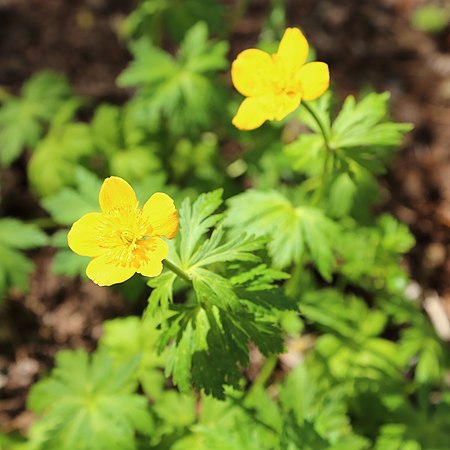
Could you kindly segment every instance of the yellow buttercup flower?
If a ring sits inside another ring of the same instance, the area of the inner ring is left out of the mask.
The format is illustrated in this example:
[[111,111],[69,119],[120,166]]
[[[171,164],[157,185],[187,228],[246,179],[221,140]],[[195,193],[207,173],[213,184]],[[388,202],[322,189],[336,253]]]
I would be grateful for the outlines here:
[[159,275],[162,270],[162,260],[168,256],[168,246],[161,236],[171,239],[175,236],[178,230],[178,214],[172,199],[164,193],[154,193],[141,209],[133,189],[126,181],[118,177],[110,177],[105,180],[100,190],[99,201],[101,212],[88,213],[74,223],[68,235],[68,243],[70,248],[79,255],[93,257],[87,268],[86,275],[99,286],[107,286],[126,281],[137,272],[145,276],[152,277]]
[[327,64],[320,62],[313,62],[305,64],[309,48],[307,40],[298,28],[287,28],[275,54],[271,55],[259,49],[249,49],[241,52],[233,63],[231,73],[234,86],[242,94],[247,97],[240,106],[232,122],[238,128],[244,130],[251,130],[259,127],[267,120],[281,120],[298,107],[302,100],[312,100],[322,95],[327,89],[329,85],[329,72]]

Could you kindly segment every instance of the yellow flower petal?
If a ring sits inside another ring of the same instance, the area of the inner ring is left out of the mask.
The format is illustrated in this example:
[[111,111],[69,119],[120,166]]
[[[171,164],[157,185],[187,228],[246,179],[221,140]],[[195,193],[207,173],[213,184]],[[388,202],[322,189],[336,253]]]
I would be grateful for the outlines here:
[[232,81],[236,89],[243,95],[248,97],[262,95],[269,90],[274,71],[273,61],[270,55],[261,50],[255,49],[249,49],[240,53],[232,65],[231,71]]
[[298,107],[301,100],[300,94],[293,94],[289,95],[285,94],[276,95],[272,94],[262,96],[247,98],[242,102],[232,122],[236,127],[242,130],[252,130],[257,128],[263,124],[265,120],[281,120]]
[[136,273],[136,269],[131,267],[114,264],[109,255],[104,254],[94,258],[89,264],[86,269],[87,276],[95,283],[101,286],[108,286],[126,281]]
[[168,246],[166,242],[159,238],[152,238],[141,242],[139,247],[144,248],[145,258],[144,262],[137,270],[137,272],[145,276],[150,277],[154,277],[159,275],[163,269],[162,260],[168,257]]
[[292,74],[299,70],[304,64],[308,55],[309,45],[303,33],[297,28],[287,28],[279,45],[278,51],[276,55],[276,60],[288,73]]
[[101,209],[104,212],[117,208],[123,209],[132,209],[137,207],[138,203],[135,193],[131,186],[124,180],[118,177],[112,176],[113,177],[106,178],[101,188],[99,196],[99,201]]
[[297,109],[301,101],[301,96],[299,92],[298,94],[294,94],[286,95],[288,94],[281,95],[277,97],[277,109],[275,115],[275,120],[281,120],[296,109]]
[[68,234],[68,245],[74,252],[80,255],[93,257],[102,254],[105,250],[99,246],[99,230],[101,223],[102,213],[90,213],[85,215],[73,224]]
[[152,227],[152,236],[164,236],[171,240],[175,236],[178,230],[178,214],[171,197],[163,193],[154,193],[149,199],[142,208],[142,213],[148,222]]
[[251,97],[245,99],[241,104],[237,112],[232,121],[233,124],[238,128],[242,130],[252,130],[259,127],[267,120],[273,120],[274,116],[273,107],[271,112],[264,108],[264,103],[261,99],[261,97]]
[[312,100],[319,97],[328,89],[330,80],[328,65],[322,62],[311,62],[302,67],[298,73],[298,78],[301,84],[302,90],[302,98],[305,100]]

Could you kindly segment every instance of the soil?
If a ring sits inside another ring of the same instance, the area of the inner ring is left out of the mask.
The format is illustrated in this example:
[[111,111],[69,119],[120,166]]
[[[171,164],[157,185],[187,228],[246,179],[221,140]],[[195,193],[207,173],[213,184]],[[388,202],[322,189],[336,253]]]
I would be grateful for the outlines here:
[[[329,64],[335,89],[341,98],[372,85],[378,91],[389,90],[392,95],[392,115],[398,121],[414,123],[415,129],[408,136],[390,171],[381,181],[385,188],[385,207],[410,226],[418,242],[408,256],[408,263],[413,279],[417,280],[424,297],[435,291],[441,306],[450,313],[450,26],[436,35],[429,35],[411,28],[410,17],[416,7],[430,2],[419,0],[339,0],[286,0],[289,25],[299,26],[304,29],[320,60]],[[0,88],[17,94],[23,82],[40,69],[51,68],[66,75],[79,94],[99,101],[122,102],[127,94],[115,86],[115,78],[130,59],[125,46],[117,37],[116,31],[135,3],[131,1],[83,0],[0,0]],[[102,289],[90,283],[54,275],[50,271],[53,250],[46,248],[32,255],[36,265],[29,293],[12,292],[0,311],[0,429],[6,431],[25,430],[33,419],[25,407],[26,396],[30,385],[51,367],[55,353],[62,348],[93,348],[101,332],[101,325],[104,320],[133,312],[118,292]],[[42,214],[26,183],[23,160],[1,173],[2,204],[0,214],[28,218]],[[247,13],[237,23],[231,41],[230,58],[234,58],[238,52],[254,44],[270,6],[270,0],[249,0]],[[235,0],[223,1],[231,7]]]

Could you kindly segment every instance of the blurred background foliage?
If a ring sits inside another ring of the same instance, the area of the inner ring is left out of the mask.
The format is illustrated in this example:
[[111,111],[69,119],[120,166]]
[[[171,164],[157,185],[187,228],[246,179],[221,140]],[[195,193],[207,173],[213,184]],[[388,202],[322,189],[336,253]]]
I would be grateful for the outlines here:
[[[73,280],[83,277],[88,260],[72,253],[67,246],[67,228],[83,214],[98,210],[98,194],[103,178],[112,175],[123,177],[134,187],[141,203],[155,190],[170,193],[179,209],[181,229],[170,250],[170,258],[190,275],[191,284],[168,271],[147,283],[136,277],[118,288],[129,307],[119,318],[103,321],[100,340],[89,347],[59,351],[29,390],[26,408],[35,415],[24,433],[0,432],[0,448],[13,450],[216,449],[444,450],[450,448],[449,348],[426,315],[419,295],[411,294],[412,283],[402,258],[416,243],[407,226],[381,207],[386,197],[378,179],[385,174],[411,125],[390,121],[390,93],[378,93],[372,86],[343,100],[332,89],[309,106],[325,127],[326,136],[303,107],[280,122],[268,123],[252,133],[238,131],[230,123],[240,101],[229,80],[230,60],[236,56],[233,33],[248,13],[249,2],[141,0],[117,29],[118,38],[128,47],[130,60],[115,80],[127,95],[125,101],[99,100],[77,94],[64,76],[51,70],[35,73],[16,94],[3,95],[0,107],[0,162],[3,171],[20,166],[36,206],[33,218],[5,217],[0,218],[0,314],[6,311],[16,292],[27,292],[36,248],[52,248],[52,273]],[[286,25],[292,25],[284,0],[272,0],[251,45],[274,52]],[[448,8],[438,3],[417,8],[410,17],[412,27],[427,33],[438,33],[448,27]],[[330,176],[323,182],[323,171],[328,152],[332,152]]]

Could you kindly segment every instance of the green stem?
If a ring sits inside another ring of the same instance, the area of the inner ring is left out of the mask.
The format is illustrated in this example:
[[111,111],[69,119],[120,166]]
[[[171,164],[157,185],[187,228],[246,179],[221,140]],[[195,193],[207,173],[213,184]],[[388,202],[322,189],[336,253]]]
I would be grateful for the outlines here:
[[192,281],[187,273],[178,266],[172,262],[166,259],[162,262],[166,268],[170,270],[178,276],[183,279],[189,283],[192,283]]
[[328,132],[325,127],[321,120],[314,110],[314,109],[309,106],[307,102],[303,102],[302,104],[304,107],[313,118],[319,127],[321,131],[324,141],[326,151],[321,177],[321,184],[318,191],[318,194],[314,202],[317,206],[322,200],[324,195],[327,179],[329,174],[328,167],[330,158],[333,154],[333,149],[330,144]]
[[273,372],[277,364],[278,360],[278,355],[273,354],[267,357],[261,370],[257,377],[253,383],[247,395],[250,396],[256,389],[260,388],[264,388]]
[[316,113],[307,102],[302,102],[302,105],[308,112],[313,118],[315,120],[321,131],[323,136],[326,149],[330,152],[331,152],[331,150],[329,142],[329,138],[327,130],[326,130],[324,125],[317,114]]

